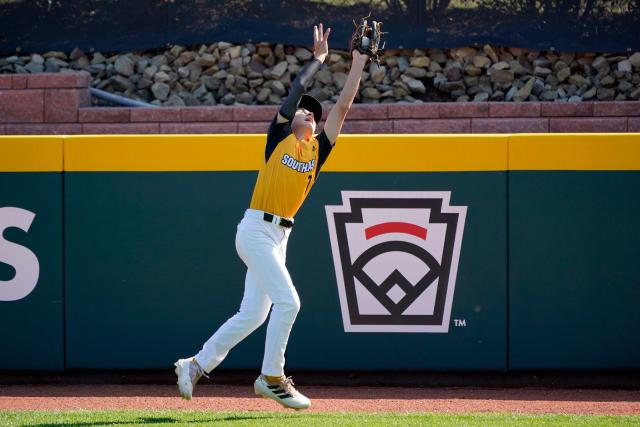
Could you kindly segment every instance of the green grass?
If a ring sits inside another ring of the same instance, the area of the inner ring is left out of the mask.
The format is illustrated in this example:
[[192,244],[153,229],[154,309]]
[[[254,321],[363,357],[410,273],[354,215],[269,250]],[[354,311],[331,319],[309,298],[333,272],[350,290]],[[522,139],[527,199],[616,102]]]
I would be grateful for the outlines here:
[[117,411],[0,411],[0,426],[105,426],[109,425],[124,426],[164,426],[168,425],[191,426],[203,426],[225,424],[236,426],[272,425],[283,426],[405,426],[418,425],[441,426],[560,426],[617,426],[640,425],[640,416],[543,415],[521,414],[490,414],[480,413],[468,414],[412,413],[405,414],[393,413],[364,414],[344,413],[316,413],[294,412],[281,413],[259,412],[220,412],[164,410],[160,411],[145,410],[139,411]]

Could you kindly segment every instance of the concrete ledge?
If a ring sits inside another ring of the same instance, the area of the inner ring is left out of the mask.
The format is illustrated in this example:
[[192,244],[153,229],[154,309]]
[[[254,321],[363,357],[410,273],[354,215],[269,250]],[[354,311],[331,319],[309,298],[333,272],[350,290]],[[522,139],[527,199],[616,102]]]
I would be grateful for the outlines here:
[[[90,107],[90,75],[84,72],[76,73],[0,74],[0,134],[74,133],[266,133],[269,123],[278,111],[279,105],[249,105],[198,107],[166,107],[152,108]],[[559,102],[473,102],[457,103],[453,102],[376,104],[353,104],[344,122],[342,133],[487,133],[592,132],[640,132],[640,101],[607,102],[590,101],[577,103]],[[323,112],[323,121],[327,117],[333,105],[326,105]]]

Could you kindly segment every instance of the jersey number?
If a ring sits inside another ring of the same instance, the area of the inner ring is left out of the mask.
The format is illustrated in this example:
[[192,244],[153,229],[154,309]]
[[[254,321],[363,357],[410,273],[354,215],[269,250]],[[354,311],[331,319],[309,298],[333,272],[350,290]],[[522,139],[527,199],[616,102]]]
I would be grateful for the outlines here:
[[312,175],[309,175],[308,177],[308,181],[307,185],[305,189],[305,193],[307,193],[308,190],[311,183],[312,177]]

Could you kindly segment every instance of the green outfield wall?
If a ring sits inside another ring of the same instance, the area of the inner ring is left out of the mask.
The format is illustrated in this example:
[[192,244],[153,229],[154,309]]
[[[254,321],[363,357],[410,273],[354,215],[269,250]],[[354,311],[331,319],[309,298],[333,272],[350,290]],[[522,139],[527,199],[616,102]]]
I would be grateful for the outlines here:
[[[640,298],[640,224],[640,134],[514,135],[342,135],[299,214],[288,244],[287,264],[303,304],[287,349],[287,369],[336,370],[483,370],[640,368],[639,313],[635,306]],[[0,302],[1,339],[0,370],[131,369],[168,369],[175,359],[195,353],[216,328],[237,310],[243,292],[245,268],[234,249],[235,228],[248,204],[263,154],[264,135],[115,135],[54,137],[0,137]],[[261,364],[265,330],[263,326],[233,350],[219,368],[258,369]]]

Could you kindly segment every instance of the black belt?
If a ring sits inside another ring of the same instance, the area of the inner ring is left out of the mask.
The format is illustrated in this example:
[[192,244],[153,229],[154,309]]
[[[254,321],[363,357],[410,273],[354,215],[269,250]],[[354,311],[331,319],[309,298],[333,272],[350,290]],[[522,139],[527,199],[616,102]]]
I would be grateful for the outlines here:
[[[280,218],[279,222],[280,223],[276,224],[286,228],[292,228],[294,223],[290,220],[284,218]],[[263,216],[263,219],[268,222],[273,223],[274,217],[274,215],[265,212]]]

